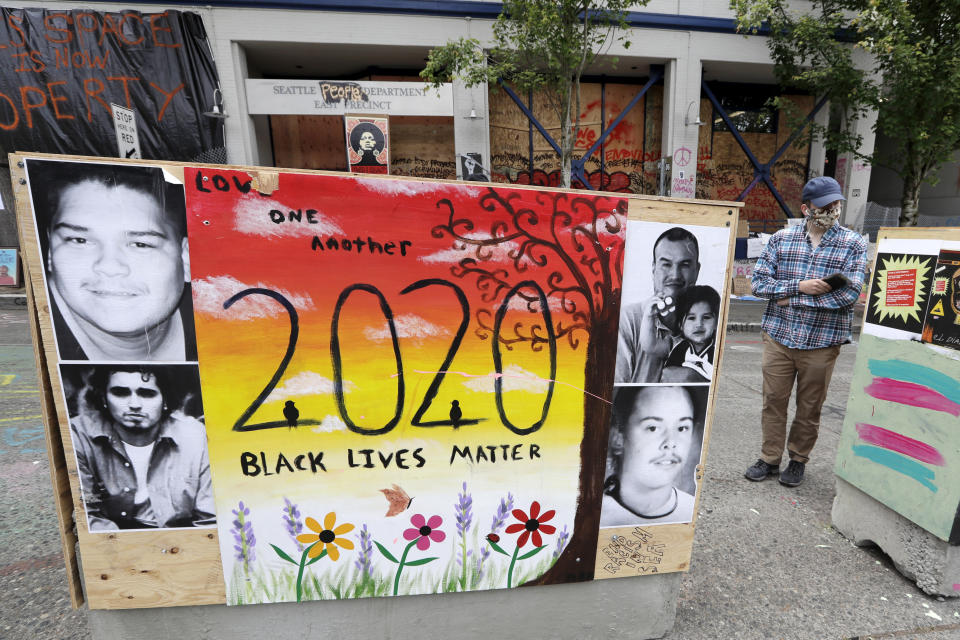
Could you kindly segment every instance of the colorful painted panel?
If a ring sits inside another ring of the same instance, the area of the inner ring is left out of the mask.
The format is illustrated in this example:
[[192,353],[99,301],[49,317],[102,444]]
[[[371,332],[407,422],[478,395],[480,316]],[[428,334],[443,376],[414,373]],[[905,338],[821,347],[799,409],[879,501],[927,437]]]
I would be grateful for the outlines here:
[[851,393],[837,455],[836,474],[943,540],[951,540],[960,495],[960,441],[957,437],[956,425],[960,410],[960,361],[911,341],[886,339],[864,334],[858,346],[858,355],[851,385]]
[[[295,601],[481,590],[681,571],[689,566],[697,498],[718,370],[734,208],[712,205],[630,196],[334,174],[31,157],[17,165],[28,189],[18,196],[31,289],[35,297],[60,437],[89,600],[93,608]],[[651,377],[614,384],[619,325],[633,307],[654,296],[664,304],[655,337],[619,349],[647,362]],[[681,274],[650,266],[660,258],[682,263]]]
[[[252,191],[191,191],[187,198],[200,363],[218,509],[228,515],[219,529],[230,603],[425,593],[507,587],[543,577],[581,526],[595,539],[596,532],[576,518],[586,405],[611,394],[597,366],[598,354],[614,352],[626,202],[605,196],[571,198],[568,194],[281,173],[279,187],[269,198]],[[250,182],[245,173],[217,171],[229,185]],[[185,181],[202,186],[209,171],[186,169]]]
[[923,327],[922,341],[944,346],[953,349],[960,349],[960,243],[950,243],[941,250],[937,261],[933,285],[926,317]]
[[[960,362],[949,337],[954,313],[948,314],[955,251],[945,248],[949,243],[929,238],[899,237],[896,232],[885,232],[878,245],[878,253],[865,317],[836,464],[836,474],[943,540],[956,542],[960,531],[954,530],[960,499],[960,440],[957,436],[956,421],[960,413]],[[943,346],[923,344],[931,341]]]

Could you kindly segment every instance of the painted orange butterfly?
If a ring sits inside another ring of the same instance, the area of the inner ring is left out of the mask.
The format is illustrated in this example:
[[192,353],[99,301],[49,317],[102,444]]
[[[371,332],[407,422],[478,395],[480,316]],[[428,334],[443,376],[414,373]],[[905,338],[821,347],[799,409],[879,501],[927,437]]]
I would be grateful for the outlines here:
[[388,501],[389,505],[386,517],[390,517],[398,515],[410,507],[413,499],[398,485],[392,483],[392,489],[380,489]]

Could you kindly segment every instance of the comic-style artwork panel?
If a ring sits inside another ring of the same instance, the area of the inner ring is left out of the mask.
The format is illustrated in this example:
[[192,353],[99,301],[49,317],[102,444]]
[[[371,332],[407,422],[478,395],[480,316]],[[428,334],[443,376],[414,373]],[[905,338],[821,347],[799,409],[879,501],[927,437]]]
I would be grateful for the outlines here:
[[[582,518],[599,515],[600,496],[581,494],[582,487],[603,483],[605,443],[583,436],[606,428],[597,421],[614,392],[597,354],[614,352],[627,203],[616,197],[331,175],[283,174],[273,194],[195,190],[211,170],[185,169],[199,361],[218,510],[220,545],[230,604],[415,594],[515,587],[533,580],[561,582],[584,578],[582,559],[596,555],[596,529],[578,526]],[[250,180],[243,172],[217,170],[229,184]]]
[[72,363],[59,365],[88,526],[91,533],[215,526],[216,520],[199,377],[196,364],[143,364],[125,363],[103,364]]
[[867,304],[865,322],[880,327],[904,332],[918,338],[922,330],[924,318],[930,293],[937,256],[935,247],[932,254],[878,252],[870,289],[870,296]]
[[346,133],[348,164],[350,171],[356,173],[376,174],[385,175],[389,174],[389,159],[390,155],[389,140],[389,122],[387,117],[358,117],[349,115],[344,117]]
[[864,333],[859,341],[843,428],[838,446],[835,471],[837,475],[924,529],[953,545],[960,541],[960,533],[955,526],[960,498],[960,449],[957,445],[957,419],[960,413],[960,361],[950,353],[913,340],[889,339]]
[[696,467],[700,463],[709,387],[704,385],[631,385],[616,387],[607,452],[607,472],[605,480],[600,527],[627,527],[692,522],[696,491]]
[[132,361],[169,362],[196,361],[183,184],[160,167],[51,160],[26,159],[26,169],[51,316],[60,360]]
[[728,257],[729,228],[674,224],[631,220],[628,224],[624,278],[615,377],[615,383],[709,383],[713,377],[717,332],[722,306],[720,296],[725,284],[723,278]]
[[960,349],[960,243],[944,243],[937,261],[931,293],[928,304],[922,334],[922,341],[954,349]]

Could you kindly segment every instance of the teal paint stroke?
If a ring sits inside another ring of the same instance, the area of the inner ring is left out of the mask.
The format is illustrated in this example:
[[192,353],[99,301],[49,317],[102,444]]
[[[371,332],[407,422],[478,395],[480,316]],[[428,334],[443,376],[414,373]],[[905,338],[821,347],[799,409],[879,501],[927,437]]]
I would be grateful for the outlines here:
[[934,493],[938,492],[938,488],[932,481],[935,477],[934,471],[895,452],[877,447],[864,445],[854,445],[852,448],[854,455],[864,458],[907,476],[915,480]]
[[935,390],[955,403],[960,404],[960,382],[948,375],[926,366],[901,360],[889,360],[869,359],[869,369],[872,375],[882,378],[888,378],[926,386]]

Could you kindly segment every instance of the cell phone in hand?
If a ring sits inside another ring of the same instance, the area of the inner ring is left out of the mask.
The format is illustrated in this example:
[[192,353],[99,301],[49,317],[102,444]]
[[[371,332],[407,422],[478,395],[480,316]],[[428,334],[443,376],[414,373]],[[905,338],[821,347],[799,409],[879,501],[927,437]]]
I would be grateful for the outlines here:
[[837,290],[839,288],[849,285],[850,283],[847,277],[841,273],[838,272],[822,278],[830,287],[832,291]]

